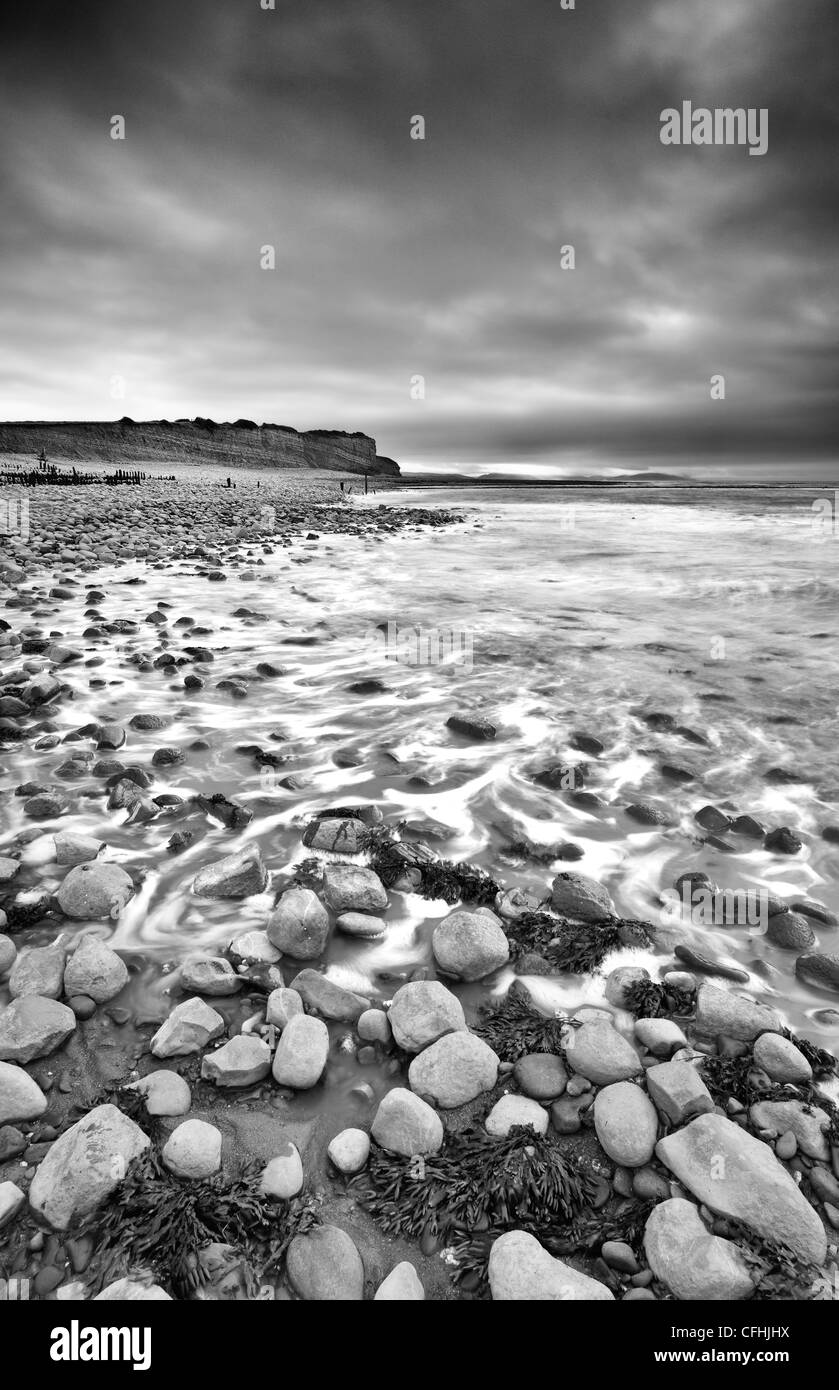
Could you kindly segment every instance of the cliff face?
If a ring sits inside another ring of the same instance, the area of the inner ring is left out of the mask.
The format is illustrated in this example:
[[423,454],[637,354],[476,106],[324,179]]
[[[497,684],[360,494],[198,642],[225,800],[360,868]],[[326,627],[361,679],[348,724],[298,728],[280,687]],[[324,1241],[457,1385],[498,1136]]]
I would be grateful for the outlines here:
[[17,453],[35,458],[43,448],[51,461],[80,461],[135,466],[143,462],[210,463],[233,466],[259,465],[280,468],[314,469],[399,476],[399,466],[393,460],[376,455],[375,440],[363,434],[334,431],[299,432],[291,427],[257,424],[244,420],[222,425],[209,420],[133,422],[127,418],[117,422],[0,422],[0,453]]

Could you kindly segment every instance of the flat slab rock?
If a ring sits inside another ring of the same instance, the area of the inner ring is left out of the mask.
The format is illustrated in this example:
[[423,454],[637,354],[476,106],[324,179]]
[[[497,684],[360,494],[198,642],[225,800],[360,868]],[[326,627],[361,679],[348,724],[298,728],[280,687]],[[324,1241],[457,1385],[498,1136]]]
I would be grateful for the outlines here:
[[658,1142],[655,1153],[689,1191],[715,1213],[741,1222],[761,1236],[790,1247],[801,1259],[821,1267],[826,1257],[826,1239],[821,1220],[769,1147],[727,1119],[717,1114],[704,1114]]
[[0,1060],[24,1064],[52,1053],[65,1041],[76,1028],[76,1019],[71,1009],[56,1000],[32,995],[13,1000],[0,1014]]

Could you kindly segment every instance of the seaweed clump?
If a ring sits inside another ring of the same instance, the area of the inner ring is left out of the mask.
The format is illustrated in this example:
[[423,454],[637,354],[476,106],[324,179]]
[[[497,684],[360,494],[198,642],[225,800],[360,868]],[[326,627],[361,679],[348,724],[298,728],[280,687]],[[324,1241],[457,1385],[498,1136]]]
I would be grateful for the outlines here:
[[462,902],[484,905],[493,904],[502,886],[484,870],[468,864],[438,859],[419,845],[406,845],[398,839],[396,831],[392,827],[376,826],[366,836],[365,848],[369,853],[372,866],[386,888],[391,889],[408,874],[413,891],[428,899],[440,899],[451,905]]
[[562,1022],[559,1018],[546,1016],[533,1007],[524,988],[514,984],[501,1002],[484,1004],[472,1030],[489,1045],[502,1062],[514,1062],[523,1056],[532,1053],[562,1054]]
[[514,1127],[504,1139],[496,1139],[477,1129],[449,1135],[437,1155],[409,1158],[391,1154],[374,1144],[367,1169],[350,1183],[359,1201],[386,1234],[443,1244],[452,1250],[458,1265],[455,1280],[465,1292],[478,1288],[485,1281],[487,1256],[495,1237],[510,1229],[527,1230],[546,1240],[552,1232],[559,1232],[592,1201],[596,1183],[578,1164],[563,1157],[554,1138],[537,1135],[530,1127]]
[[547,912],[524,913],[508,932],[514,960],[532,952],[540,954],[559,972],[578,974],[591,974],[599,970],[608,955],[619,947],[632,943],[648,949],[653,943],[645,923],[613,918],[594,923],[577,923]]
[[676,1015],[688,1015],[694,1011],[694,993],[671,985],[666,986],[651,980],[638,980],[624,988],[624,1000],[626,1008],[638,1018],[654,1018]]
[[171,1289],[177,1297],[187,1297],[205,1279],[197,1256],[205,1246],[221,1241],[243,1252],[254,1293],[258,1284],[254,1272],[277,1269],[293,1236],[316,1225],[319,1219],[311,1199],[303,1198],[279,1206],[261,1194],[261,1166],[256,1163],[247,1164],[236,1179],[228,1180],[221,1173],[205,1179],[182,1182],[164,1168],[158,1155],[151,1149],[133,1161],[107,1203],[78,1228],[76,1235],[92,1235],[97,1252],[97,1290],[137,1268],[151,1269],[159,1283]]

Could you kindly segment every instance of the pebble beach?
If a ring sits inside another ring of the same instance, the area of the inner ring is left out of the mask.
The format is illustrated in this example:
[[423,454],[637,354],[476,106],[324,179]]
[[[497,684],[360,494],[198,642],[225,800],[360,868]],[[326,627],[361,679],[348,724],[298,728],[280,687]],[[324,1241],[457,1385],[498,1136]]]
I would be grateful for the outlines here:
[[[741,727],[725,711],[734,698],[672,649],[623,656],[591,618],[583,651],[569,588],[556,615],[527,585],[571,582],[573,547],[516,578],[515,519],[498,502],[402,493],[328,474],[177,468],[134,485],[5,486],[0,594],[0,1277],[33,1299],[766,1301],[833,1298],[839,1240],[838,784],[819,765],[819,719],[799,736],[792,713],[768,702]],[[405,621],[427,627],[433,588],[441,626],[483,638],[435,663],[395,657],[388,635],[406,612],[409,587],[420,605]],[[524,619],[536,609],[560,646],[532,655]],[[490,610],[464,556],[507,597]],[[818,703],[825,675],[814,639],[809,694]],[[567,545],[589,545],[586,513]],[[487,630],[473,633],[467,603],[484,613]],[[598,498],[592,534],[614,513]],[[599,681],[612,684],[611,703],[593,704]],[[795,701],[779,682],[771,698]]]

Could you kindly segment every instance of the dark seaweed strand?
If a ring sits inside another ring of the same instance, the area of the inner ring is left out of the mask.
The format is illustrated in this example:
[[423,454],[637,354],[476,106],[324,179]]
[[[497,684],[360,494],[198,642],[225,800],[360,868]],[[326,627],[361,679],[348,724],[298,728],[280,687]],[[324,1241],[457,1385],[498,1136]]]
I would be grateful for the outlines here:
[[[232,1245],[245,1257],[245,1269],[274,1270],[281,1264],[292,1236],[319,1223],[314,1201],[305,1195],[288,1204],[274,1204],[261,1193],[261,1164],[247,1164],[236,1179],[230,1181],[219,1174],[207,1179],[182,1182],[164,1168],[158,1155],[151,1149],[130,1164],[125,1177],[106,1203],[74,1231],[75,1236],[91,1235],[97,1248],[96,1290],[138,1268],[150,1269],[158,1281],[179,1297],[186,1297],[203,1282],[197,1255],[202,1248],[216,1241]],[[256,1278],[251,1274],[251,1292],[255,1292]]]
[[639,1018],[653,1018],[676,1015],[683,1016],[693,1013],[695,1001],[692,993],[670,985],[666,985],[650,980],[638,980],[627,986],[623,991],[625,1007]]
[[372,866],[386,888],[390,888],[409,870],[418,877],[414,891],[429,899],[441,899],[451,905],[462,901],[484,905],[493,903],[502,886],[485,871],[466,864],[436,859],[427,863],[406,863],[395,830],[389,827],[377,826],[371,829],[365,839],[365,848],[370,856]]
[[513,987],[499,1003],[490,1002],[481,1007],[478,1020],[472,1030],[487,1043],[503,1062],[515,1062],[519,1057],[531,1053],[546,1053],[562,1055],[562,1021],[542,1014],[528,1002],[525,990]]

